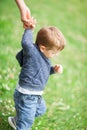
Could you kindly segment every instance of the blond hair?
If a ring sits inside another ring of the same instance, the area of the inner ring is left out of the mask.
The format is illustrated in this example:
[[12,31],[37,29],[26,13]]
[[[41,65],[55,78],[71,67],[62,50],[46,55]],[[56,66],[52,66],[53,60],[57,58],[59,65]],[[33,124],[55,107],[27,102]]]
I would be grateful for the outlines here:
[[50,49],[57,48],[58,50],[62,50],[65,46],[65,39],[63,35],[60,30],[55,27],[49,26],[51,27],[45,27],[41,28],[37,34],[36,41],[35,43],[39,46],[39,45],[43,45],[44,46],[48,48],[46,49],[52,50]]

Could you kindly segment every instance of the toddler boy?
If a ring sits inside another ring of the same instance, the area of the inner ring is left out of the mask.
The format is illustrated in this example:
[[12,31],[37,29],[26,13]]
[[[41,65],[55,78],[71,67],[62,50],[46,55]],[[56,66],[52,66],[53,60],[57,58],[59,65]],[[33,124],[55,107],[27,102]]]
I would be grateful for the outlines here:
[[22,40],[22,46],[23,50],[19,53],[18,52],[17,58],[21,66],[21,70],[19,76],[19,80],[15,90],[14,97],[15,106],[16,110],[16,117],[9,117],[8,120],[10,125],[16,130],[30,130],[31,127],[34,122],[35,118],[44,114],[46,110],[46,107],[45,102],[42,96],[44,88],[45,88],[47,82],[50,75],[54,73],[62,73],[63,69],[61,65],[59,65],[51,66],[50,59],[51,58],[58,54],[60,51],[64,49],[65,45],[65,40],[63,35],[60,30],[55,27],[50,26],[48,27],[44,27],[42,28],[38,31],[35,44],[34,45],[32,35],[32,30],[35,26],[35,22],[33,18],[32,20],[31,18],[29,28],[26,28],[23,35]]

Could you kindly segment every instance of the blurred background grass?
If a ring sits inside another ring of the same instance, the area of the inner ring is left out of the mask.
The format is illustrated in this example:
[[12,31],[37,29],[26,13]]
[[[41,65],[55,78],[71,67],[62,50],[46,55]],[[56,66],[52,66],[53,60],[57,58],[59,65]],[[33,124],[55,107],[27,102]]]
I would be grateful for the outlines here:
[[[46,86],[44,97],[47,103],[47,112],[44,116],[37,119],[36,120],[32,130],[87,130],[87,29],[87,0],[66,0],[68,1],[63,0],[59,1],[60,0],[52,0],[48,1],[46,0],[42,0],[38,2],[34,0],[28,1],[30,0],[24,0],[30,9],[32,14],[37,20],[37,25],[34,32],[34,41],[37,32],[42,26],[49,25],[56,26],[62,31],[65,36],[67,44],[65,49],[54,59],[51,60],[53,64],[59,63],[63,65],[64,69],[64,73],[61,75],[52,75],[49,80]],[[18,74],[20,70],[20,68],[15,58],[16,54],[21,47],[20,43],[23,32],[22,24],[20,20],[20,16],[19,11],[16,5],[15,1],[9,0],[0,0],[0,130],[11,130],[10,125],[9,127],[7,120],[7,116],[14,115],[14,111],[13,94],[18,78]]]

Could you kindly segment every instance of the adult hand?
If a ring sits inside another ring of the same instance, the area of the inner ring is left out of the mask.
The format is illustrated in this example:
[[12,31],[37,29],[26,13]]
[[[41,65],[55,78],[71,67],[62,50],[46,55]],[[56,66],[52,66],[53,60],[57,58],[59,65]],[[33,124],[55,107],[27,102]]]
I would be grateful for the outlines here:
[[23,8],[20,12],[21,16],[21,21],[22,21],[24,26],[27,27],[29,26],[29,22],[31,18],[31,16],[29,8],[26,6],[25,5],[24,10]]
[[25,0],[15,0],[20,11],[21,18],[21,22],[22,21],[24,26],[27,27],[29,26],[29,21],[31,17],[30,11],[28,7],[26,5],[24,1]]

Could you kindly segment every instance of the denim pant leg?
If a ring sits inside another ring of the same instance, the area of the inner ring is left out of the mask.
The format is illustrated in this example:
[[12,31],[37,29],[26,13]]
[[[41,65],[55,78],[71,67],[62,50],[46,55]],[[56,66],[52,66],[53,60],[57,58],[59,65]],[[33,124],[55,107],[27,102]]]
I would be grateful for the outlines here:
[[36,110],[38,97],[33,95],[26,95],[21,93],[17,91],[15,91],[14,98],[15,104],[17,115],[17,119],[16,123],[17,129],[15,130],[30,130],[31,127],[34,121],[35,117]]
[[40,95],[38,98],[38,99],[36,111],[35,117],[37,117],[43,115],[46,111],[46,104],[44,100]]

